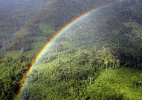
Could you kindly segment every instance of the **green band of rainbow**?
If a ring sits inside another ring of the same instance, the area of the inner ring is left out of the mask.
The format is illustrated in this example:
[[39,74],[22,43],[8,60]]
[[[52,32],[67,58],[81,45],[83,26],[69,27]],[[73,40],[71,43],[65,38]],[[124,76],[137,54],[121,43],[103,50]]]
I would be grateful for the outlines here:
[[41,50],[36,57],[33,62],[29,69],[28,69],[26,73],[21,81],[23,83],[17,94],[15,98],[15,100],[19,100],[18,99],[23,89],[27,82],[29,74],[31,73],[34,68],[38,63],[39,61],[42,57],[43,55],[44,57],[44,55],[47,51],[47,49],[51,46],[55,39],[59,37],[60,35],[66,31],[72,26],[76,24],[76,23],[82,19],[86,18],[88,16],[93,12],[97,12],[98,10],[107,6],[111,6],[110,5],[115,3],[119,1],[117,0],[114,2],[110,2],[112,3],[108,2],[109,3],[102,6],[97,8],[93,8],[93,9],[85,13],[74,19],[59,30],[46,44]]

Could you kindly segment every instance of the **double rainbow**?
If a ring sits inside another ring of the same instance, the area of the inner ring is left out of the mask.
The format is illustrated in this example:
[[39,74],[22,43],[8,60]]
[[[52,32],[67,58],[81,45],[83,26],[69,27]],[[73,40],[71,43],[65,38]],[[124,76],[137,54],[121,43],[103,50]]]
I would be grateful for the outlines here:
[[[94,12],[94,13],[101,9],[102,8],[109,6],[119,1],[119,0],[114,1],[116,2],[108,2],[108,4],[106,4],[100,7],[94,8],[91,10],[81,15],[74,19],[63,27],[49,40],[41,50],[35,58],[32,64],[29,68],[21,81],[22,85],[17,94],[15,97],[15,100],[19,100],[18,99],[22,91],[26,85],[26,82],[27,84],[29,74],[31,73],[34,68],[38,63],[39,61],[44,55],[47,51],[47,50],[58,37],[73,26],[74,25],[76,24],[81,20],[88,17],[90,14]],[[124,0],[120,0],[122,1]]]

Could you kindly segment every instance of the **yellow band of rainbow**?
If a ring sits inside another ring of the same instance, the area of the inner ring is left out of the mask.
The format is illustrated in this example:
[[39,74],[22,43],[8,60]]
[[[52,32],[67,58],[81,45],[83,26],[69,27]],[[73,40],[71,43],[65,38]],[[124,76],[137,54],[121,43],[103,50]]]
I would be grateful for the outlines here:
[[41,58],[45,53],[47,51],[48,47],[50,47],[56,38],[58,38],[58,37],[72,26],[78,22],[80,20],[87,17],[88,16],[93,12],[97,12],[98,10],[107,6],[111,6],[110,5],[115,3],[119,1],[119,0],[114,1],[116,2],[110,2],[112,3],[108,2],[109,3],[97,8],[93,8],[93,9],[81,15],[74,19],[63,27],[49,40],[41,50],[35,58],[32,64],[29,68],[24,76],[21,81],[22,84],[21,87],[15,97],[15,100],[19,100],[18,99],[23,89],[26,84],[27,80],[27,78],[34,68]]

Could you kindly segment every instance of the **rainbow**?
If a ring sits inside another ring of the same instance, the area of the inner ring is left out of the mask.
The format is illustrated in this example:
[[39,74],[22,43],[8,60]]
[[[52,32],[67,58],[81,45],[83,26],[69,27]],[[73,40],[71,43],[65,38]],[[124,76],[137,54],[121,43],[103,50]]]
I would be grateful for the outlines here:
[[[33,24],[33,23],[36,19],[37,16],[41,14],[39,13],[43,11],[46,9],[47,10],[48,8],[49,10],[51,6],[54,6],[54,3],[58,2],[55,0],[47,0],[49,1],[45,2],[46,3],[41,6],[37,8],[37,9],[31,17],[24,22],[26,24],[24,25],[17,31],[16,31],[14,35],[15,35],[15,39],[14,37],[12,44],[11,42],[10,47],[8,47],[9,50],[13,49],[16,44],[20,42],[21,39],[25,37],[25,36],[29,34],[28,32],[29,30],[29,26]],[[4,57],[8,57],[6,56],[9,55],[10,52],[6,52],[4,56]]]
[[[80,20],[84,19],[90,15],[90,14],[94,12],[94,13],[101,9],[102,8],[110,6],[112,4],[117,3],[115,2],[120,2],[119,0],[115,0],[117,1],[109,2],[109,3],[97,8],[93,8],[93,9],[81,15],[74,19],[63,27],[49,40],[41,50],[35,58],[32,64],[29,68],[21,81],[22,85],[15,97],[15,100],[19,100],[18,99],[22,91],[26,85],[26,82],[27,84],[29,74],[31,73],[35,66],[37,66],[37,65],[40,60],[44,55],[47,51],[47,50],[58,37],[65,32],[74,25],[78,23]],[[124,0],[120,0],[122,1]]]

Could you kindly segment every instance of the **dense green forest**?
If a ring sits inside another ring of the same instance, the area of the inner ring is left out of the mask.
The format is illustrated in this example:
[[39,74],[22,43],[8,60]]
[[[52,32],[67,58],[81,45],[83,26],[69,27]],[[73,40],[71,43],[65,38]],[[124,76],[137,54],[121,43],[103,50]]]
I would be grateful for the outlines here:
[[[104,7],[96,13],[92,14],[87,18],[83,21],[76,25],[72,27],[64,34],[59,37],[56,42],[52,44],[49,51],[45,54],[36,67],[31,73],[28,78],[28,82],[21,92],[19,99],[22,100],[142,100],[142,32],[142,4],[140,0],[128,0],[118,3],[114,3],[113,5]],[[17,41],[13,43],[8,49],[7,47],[6,53],[1,57],[0,62],[0,100],[12,100],[15,96],[20,87],[24,84],[20,81],[24,75],[31,65],[33,60],[37,54],[40,50],[51,37],[66,23],[71,19],[75,17],[79,14],[84,12],[91,8],[94,2],[90,0],[91,4],[85,9],[83,4],[89,3],[85,0],[81,3],[73,3],[77,0],[67,1],[61,0],[64,2],[59,5],[62,9],[62,5],[66,5],[63,11],[67,12],[65,8],[69,7],[71,10],[69,11],[75,11],[75,9],[71,9],[73,5],[69,5],[71,3],[77,6],[80,5],[80,10],[77,10],[75,13],[67,14],[71,12],[65,13],[67,18],[62,17],[57,10],[58,8],[53,11],[54,13],[48,16],[49,17],[44,16],[38,20],[34,19],[32,24],[25,26],[23,30],[19,31],[19,33],[15,33]],[[21,37],[20,32],[25,32],[25,28],[27,33],[27,34]],[[61,20],[57,19],[54,14],[58,14]],[[98,4],[103,1],[99,0]],[[104,3],[108,1],[106,0]],[[28,26],[28,30],[26,29]]]

